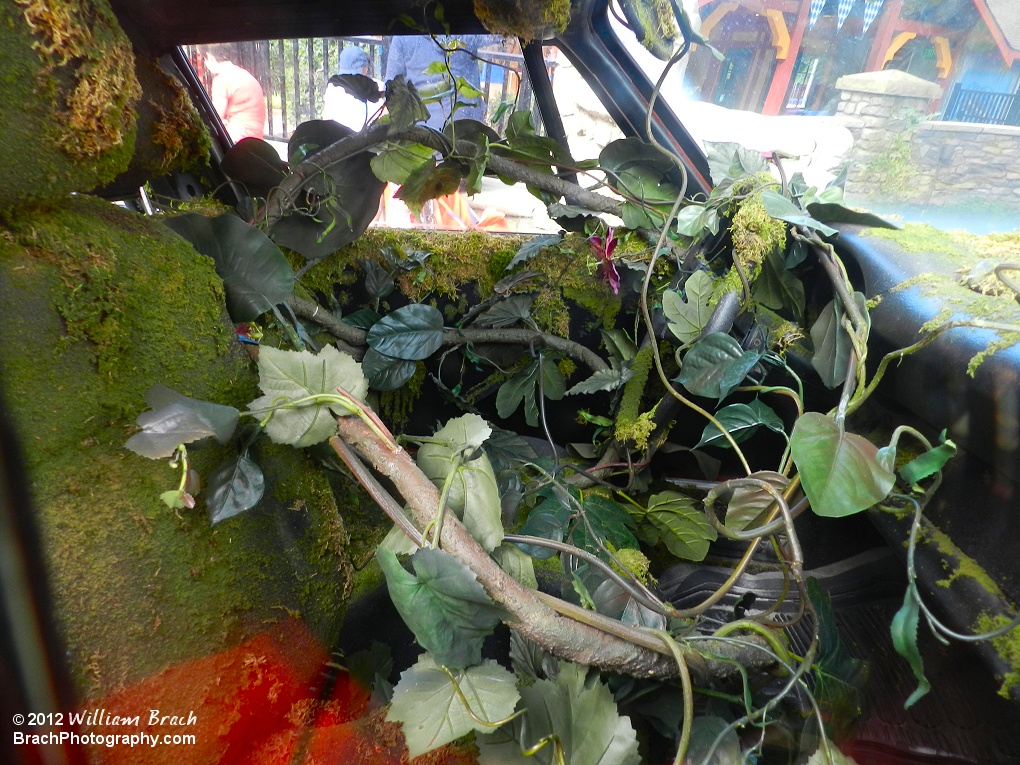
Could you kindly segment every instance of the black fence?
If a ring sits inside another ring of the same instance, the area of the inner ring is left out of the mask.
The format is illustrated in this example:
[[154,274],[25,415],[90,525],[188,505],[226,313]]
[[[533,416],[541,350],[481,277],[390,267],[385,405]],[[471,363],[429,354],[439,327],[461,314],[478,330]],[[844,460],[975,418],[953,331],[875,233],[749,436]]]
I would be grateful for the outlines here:
[[1020,126],[1020,94],[996,93],[964,89],[958,84],[953,89],[942,117],[943,121],[952,121],[1000,125]]
[[[265,94],[267,115],[266,138],[286,141],[299,123],[320,117],[323,96],[329,77],[335,73],[341,49],[346,45],[359,45],[369,56],[371,77],[382,80],[389,39],[374,37],[285,39],[236,43],[233,61],[249,71],[259,80]],[[543,132],[530,83],[524,73],[523,56],[508,43],[495,39],[479,51],[480,88],[485,95],[488,121],[499,130],[506,117],[494,122],[492,118],[504,102],[513,103],[518,110],[532,110],[537,131]],[[191,59],[208,89],[212,79],[204,69],[201,47],[189,49]],[[546,56],[547,68],[551,77],[556,65],[555,53]]]

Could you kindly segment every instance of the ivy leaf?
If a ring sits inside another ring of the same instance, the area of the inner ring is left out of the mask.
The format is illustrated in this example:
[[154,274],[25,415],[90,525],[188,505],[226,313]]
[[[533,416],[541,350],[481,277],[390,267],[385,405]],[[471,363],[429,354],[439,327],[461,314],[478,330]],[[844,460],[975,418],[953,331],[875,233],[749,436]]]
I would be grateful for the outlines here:
[[367,378],[370,389],[380,391],[398,390],[414,377],[417,369],[417,362],[403,359],[399,359],[380,353],[373,348],[368,348],[361,362],[363,371]]
[[713,279],[709,274],[699,270],[690,276],[685,285],[686,299],[681,299],[679,292],[672,290],[666,291],[663,296],[663,312],[670,322],[669,329],[683,344],[698,338],[711,315],[709,304],[713,289]]
[[557,762],[555,747],[551,742],[530,757],[522,754],[544,739],[555,736],[562,748],[563,761],[572,765],[638,765],[641,761],[635,732],[628,718],[620,715],[610,689],[600,681],[587,682],[587,667],[561,662],[559,672],[554,680],[541,679],[519,689],[526,714],[489,735],[476,737],[481,765],[552,765]]
[[442,345],[444,334],[442,313],[434,307],[426,304],[414,303],[402,307],[384,317],[369,330],[366,340],[369,346],[380,353],[391,357],[413,361],[427,358]]
[[241,455],[222,463],[208,479],[206,502],[209,509],[211,523],[214,524],[255,507],[262,499],[265,487],[264,475],[259,465],[245,455]]
[[390,118],[389,134],[401,132],[419,122],[428,121],[429,113],[420,96],[414,84],[406,79],[404,75],[398,75],[386,83],[385,106]]
[[461,737],[473,730],[488,733],[491,729],[473,718],[492,723],[499,722],[512,714],[520,697],[516,687],[516,677],[491,659],[480,665],[455,671],[452,678],[427,654],[423,654],[415,665],[402,673],[393,693],[391,705],[385,717],[388,721],[401,723],[408,750],[408,756],[412,759]]
[[924,674],[923,663],[917,644],[917,636],[920,610],[913,583],[906,590],[903,604],[893,618],[890,629],[894,647],[897,653],[907,661],[918,683],[918,687],[904,703],[905,710],[911,706],[930,691],[930,684]]
[[434,150],[421,144],[408,141],[395,142],[391,141],[383,144],[378,153],[371,160],[371,168],[377,178],[383,181],[399,184],[404,184],[410,176],[422,166],[433,160],[435,154]]
[[[261,346],[258,363],[260,388],[265,395],[250,403],[248,408],[253,411],[269,409],[283,401],[294,401],[322,394],[335,394],[338,386],[357,398],[362,400],[368,392],[368,384],[360,364],[350,356],[339,351],[335,347],[326,345],[316,354],[306,351],[285,351],[266,346]],[[344,416],[350,413],[341,406],[310,402],[297,408],[275,410],[270,417],[265,430],[274,443],[286,443],[299,448],[322,442],[336,433],[335,416]]]
[[158,383],[145,392],[145,401],[153,410],[142,413],[135,421],[144,431],[129,438],[124,446],[140,455],[152,459],[171,458],[178,446],[213,436],[221,443],[226,443],[234,433],[239,415],[238,409],[187,397]]
[[784,196],[773,191],[766,190],[761,193],[761,199],[767,213],[773,218],[797,225],[813,229],[825,236],[832,236],[838,234],[836,230],[813,218]]
[[283,303],[292,295],[295,281],[293,270],[278,247],[262,232],[232,214],[226,214],[213,218],[191,213],[165,220],[166,225],[190,242],[197,251],[213,259],[217,273],[224,283],[227,308],[232,321],[236,323],[253,321],[279,303]]
[[789,316],[799,320],[803,315],[805,307],[805,295],[803,282],[788,269],[782,251],[773,251],[765,258],[762,269],[752,288],[752,295],[755,301],[771,309],[778,311],[786,310]]
[[721,401],[744,380],[747,374],[758,362],[761,356],[759,351],[744,351],[736,340],[726,333],[716,332],[701,338],[692,346],[684,357],[680,374],[677,379],[692,395],[716,398]]
[[957,448],[954,442],[945,438],[945,430],[942,434],[943,443],[937,446],[913,459],[901,468],[899,472],[905,482],[912,485],[938,472],[956,454]]
[[480,663],[482,643],[499,621],[504,612],[491,599],[470,569],[451,555],[438,549],[422,548],[410,558],[415,573],[406,572],[392,552],[380,547],[377,554],[393,604],[422,647],[433,655],[436,662],[451,669],[462,669]]
[[717,539],[718,534],[703,512],[695,507],[695,500],[676,492],[668,491],[653,495],[649,499],[647,508],[641,518],[642,522],[648,524],[654,529],[655,535],[675,556],[685,560],[702,561],[706,556],[711,542]]
[[540,253],[543,248],[555,246],[562,242],[563,238],[562,232],[557,234],[536,236],[529,239],[524,243],[510,261],[505,270],[510,271]]
[[[809,332],[814,346],[814,353],[810,361],[826,386],[831,389],[841,385],[849,372],[849,360],[853,347],[849,336],[842,324],[844,312],[838,301],[832,300],[822,310]],[[870,316],[867,309],[867,299],[861,292],[854,292],[854,299],[870,327]]]
[[[757,486],[740,486],[734,490],[726,509],[725,524],[728,528],[739,531],[746,530],[774,500],[773,495],[763,487]],[[780,492],[784,491],[790,480],[778,472],[770,471],[756,471],[749,476],[767,482],[773,486]]]
[[793,459],[801,477],[803,488],[815,513],[825,517],[840,517],[863,511],[885,498],[893,487],[895,477],[891,470],[878,459],[878,449],[865,438],[844,431],[832,418],[817,412],[808,412],[801,416],[794,425],[790,443]]
[[598,370],[589,377],[579,382],[565,392],[567,396],[571,395],[586,394],[616,390],[622,386],[633,377],[634,373],[632,369],[622,369],[615,368]]
[[498,328],[509,327],[524,321],[531,317],[531,308],[536,295],[530,294],[515,294],[501,300],[478,316],[474,323],[478,326]]
[[[784,432],[784,423],[773,410],[758,398],[748,404],[741,403],[729,405],[716,412],[715,416],[726,432],[732,436],[735,442],[741,443],[752,436],[761,425],[776,432]],[[705,427],[700,441],[694,448],[710,445],[718,446],[722,448],[730,448],[730,443],[712,422]]]
[[435,434],[432,441],[422,444],[417,453],[416,462],[424,474],[441,490],[449,480],[450,486],[447,497],[447,505],[463,522],[468,531],[486,551],[490,552],[501,544],[503,536],[500,499],[496,478],[490,462],[481,447],[492,431],[484,419],[475,414],[467,414],[451,420]]

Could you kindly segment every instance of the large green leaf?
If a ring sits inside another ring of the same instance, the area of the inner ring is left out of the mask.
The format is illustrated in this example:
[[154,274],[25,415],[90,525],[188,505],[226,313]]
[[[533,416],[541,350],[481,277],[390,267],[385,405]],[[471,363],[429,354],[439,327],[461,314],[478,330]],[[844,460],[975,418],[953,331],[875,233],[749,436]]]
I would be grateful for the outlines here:
[[433,440],[422,445],[419,449],[416,459],[419,468],[441,490],[449,480],[450,486],[446,503],[463,521],[467,529],[483,548],[490,552],[501,544],[503,535],[500,498],[496,478],[488,458],[481,447],[491,433],[491,427],[477,414],[467,414],[450,421],[433,436]]
[[596,494],[589,494],[583,500],[584,519],[577,518],[568,536],[571,543],[596,555],[601,551],[592,536],[597,537],[604,544],[608,543],[615,549],[631,548],[636,549],[639,545],[632,531],[635,527],[634,520],[625,508],[615,501]]
[[390,122],[389,134],[397,133],[405,130],[418,122],[423,122],[429,119],[429,112],[415,86],[401,74],[386,83],[385,103]]
[[761,193],[761,199],[767,213],[773,218],[797,225],[813,229],[825,236],[832,236],[838,233],[836,230],[818,221],[802,210],[794,203],[780,194],[773,191],[766,190]]
[[[556,496],[546,498],[529,513],[524,525],[520,528],[520,534],[548,539],[558,542],[563,541],[572,512],[570,508]],[[558,553],[553,549],[536,545],[520,544],[519,548],[536,559],[543,560],[554,557]]]
[[[339,351],[335,347],[327,345],[317,355],[307,351],[285,351],[266,346],[261,346],[258,363],[260,388],[265,395],[248,404],[252,411],[269,409],[283,401],[294,401],[321,394],[335,394],[338,386],[357,398],[362,400],[368,392],[368,384],[360,364],[350,356]],[[289,409],[279,409],[273,412],[266,426],[266,432],[275,443],[287,443],[300,448],[324,441],[336,433],[335,415],[342,416],[349,414],[347,410],[337,405],[330,406],[320,402],[309,402],[304,405]]]
[[267,198],[272,190],[280,185],[289,170],[288,163],[281,159],[276,149],[267,142],[256,138],[244,138],[227,151],[220,163],[220,168],[227,177],[241,184],[249,196]]
[[371,159],[371,167],[377,178],[387,182],[403,184],[413,172],[433,159],[435,150],[418,143],[405,141],[383,143],[378,153]]
[[406,204],[416,214],[420,214],[424,204],[430,200],[457,192],[464,174],[458,162],[446,161],[437,164],[434,159],[429,159],[411,172],[395,196]]
[[701,338],[688,351],[683,359],[683,365],[677,380],[692,394],[722,400],[743,381],[747,374],[758,362],[762,352],[752,350],[744,351],[733,337],[723,332],[716,332]]
[[717,533],[701,510],[695,507],[695,500],[675,492],[667,491],[650,496],[645,514],[641,518],[642,522],[651,526],[654,531],[654,537],[663,543],[676,556],[685,560],[702,561],[707,554],[710,543],[717,538]]
[[231,214],[210,218],[195,213],[166,219],[166,225],[192,243],[197,251],[213,259],[217,273],[223,281],[228,311],[233,322],[253,321],[279,303],[285,302],[293,293],[294,273],[281,251],[264,233]]
[[653,228],[662,224],[664,217],[679,193],[679,189],[668,179],[675,169],[672,161],[649,144],[635,136],[610,142],[602,151],[599,158],[599,165],[607,174],[607,181],[614,190],[628,197],[639,200],[651,208],[627,202],[624,207],[623,216],[625,225],[629,228]]
[[362,360],[363,371],[367,378],[371,389],[379,391],[389,391],[399,389],[413,377],[417,369],[417,362],[401,359],[397,359],[380,353],[373,348],[368,348]]
[[530,757],[522,754],[543,739],[555,736],[562,748],[563,761],[572,765],[637,765],[641,762],[635,732],[628,718],[620,715],[610,689],[598,680],[587,681],[587,668],[573,664],[561,663],[559,672],[554,680],[541,679],[520,689],[521,697],[526,713],[525,717],[516,719],[493,734],[477,737],[480,765],[554,765],[558,762],[552,741]]
[[511,295],[497,302],[490,308],[486,310],[477,317],[474,322],[475,326],[498,328],[509,327],[529,319],[531,315],[531,307],[535,299],[535,295],[531,293]]
[[788,269],[782,252],[778,250],[768,254],[763,263],[762,269],[753,286],[752,295],[755,301],[775,311],[785,311],[786,315],[798,320],[803,316],[805,305],[805,294],[803,282]]
[[226,443],[234,433],[239,415],[238,409],[187,397],[158,383],[145,391],[145,401],[153,410],[142,414],[135,420],[144,430],[132,436],[125,444],[126,448],[151,459],[170,458],[179,446],[213,436],[221,443]]
[[[740,403],[729,405],[715,413],[715,417],[725,431],[731,435],[736,443],[740,443],[753,435],[761,425],[776,432],[784,432],[784,423],[773,410],[758,398],[747,404]],[[716,425],[710,422],[705,428],[700,441],[694,448],[711,445],[729,449],[730,443]]]
[[[731,530],[742,531],[748,528],[774,500],[774,495],[762,486],[738,486],[733,492],[726,509],[725,524]],[[758,479],[771,485],[780,492],[784,490],[789,483],[789,479],[777,472],[771,471],[758,471],[753,473],[748,477]]]
[[221,464],[207,480],[206,501],[209,510],[211,523],[214,524],[255,507],[263,497],[265,485],[264,475],[258,464],[243,454]]
[[930,683],[924,674],[923,663],[917,644],[917,636],[920,608],[916,593],[911,584],[906,591],[903,604],[893,618],[890,629],[894,647],[898,654],[907,661],[918,683],[918,687],[904,703],[904,708],[908,708],[930,691]]
[[511,417],[523,401],[525,408],[526,423],[535,428],[538,424],[538,409],[537,402],[540,366],[542,372],[542,388],[547,399],[552,400],[561,400],[566,393],[566,381],[553,358],[546,357],[541,364],[537,360],[519,372],[502,386],[497,393],[496,405],[499,416],[505,418]]
[[474,718],[490,723],[500,722],[512,714],[520,698],[516,685],[516,676],[493,661],[453,672],[453,678],[427,654],[423,654],[415,665],[402,673],[393,693],[391,705],[386,714],[386,720],[401,723],[410,758],[417,757],[465,735],[474,729],[487,734],[491,729]]
[[827,517],[840,517],[862,511],[883,500],[893,488],[895,477],[890,468],[878,459],[878,449],[866,439],[858,435],[845,432],[832,418],[817,412],[807,412],[795,422],[790,442],[793,459],[798,469],[805,492],[815,514]]
[[[814,347],[811,363],[827,387],[834,388],[842,384],[848,374],[850,354],[853,348],[849,335],[843,325],[844,311],[838,301],[832,300],[822,310],[809,331]],[[863,293],[855,292],[854,297],[855,302],[870,326],[870,318],[867,308],[867,300]]]
[[422,647],[433,655],[437,663],[452,669],[462,669],[480,663],[482,643],[505,613],[489,597],[472,571],[454,557],[438,549],[422,548],[411,557],[414,574],[405,570],[391,551],[380,547],[375,554],[385,575],[392,602]]
[[719,185],[728,180],[733,181],[768,170],[769,164],[762,156],[760,152],[746,148],[734,142],[728,142],[706,141],[706,152],[712,178],[715,185]]
[[366,340],[369,346],[380,353],[390,357],[414,361],[427,358],[442,345],[444,333],[442,313],[434,307],[426,304],[416,303],[404,306],[385,316],[369,330]]
[[712,277],[708,273],[699,270],[690,276],[685,285],[686,300],[682,299],[679,293],[673,290],[666,291],[663,296],[663,311],[669,322],[669,330],[684,344],[698,338],[712,313],[709,306],[714,284]]
[[808,211],[815,219],[824,223],[848,223],[873,227],[892,229],[899,229],[899,226],[871,213],[856,211],[838,203],[821,202],[808,203],[806,207]]

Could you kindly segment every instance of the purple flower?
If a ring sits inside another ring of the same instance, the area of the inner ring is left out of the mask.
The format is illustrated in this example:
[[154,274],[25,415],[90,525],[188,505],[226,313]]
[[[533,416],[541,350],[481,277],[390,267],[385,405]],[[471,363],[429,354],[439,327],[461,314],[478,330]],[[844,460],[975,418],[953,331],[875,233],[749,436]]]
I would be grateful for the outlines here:
[[619,294],[620,277],[613,260],[613,253],[619,240],[614,237],[613,227],[609,227],[606,237],[592,235],[588,240],[592,246],[599,261],[599,272],[604,280],[608,283],[614,294]]

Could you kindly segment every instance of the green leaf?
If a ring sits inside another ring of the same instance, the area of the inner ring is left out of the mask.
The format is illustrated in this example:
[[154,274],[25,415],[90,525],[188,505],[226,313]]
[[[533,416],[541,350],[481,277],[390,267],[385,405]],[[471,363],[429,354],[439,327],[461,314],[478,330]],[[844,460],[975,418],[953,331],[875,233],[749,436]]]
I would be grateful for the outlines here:
[[343,317],[342,322],[361,329],[368,330],[383,317],[374,310],[365,308],[353,312]]
[[499,621],[504,612],[491,599],[470,569],[454,557],[438,549],[422,548],[411,557],[414,574],[405,571],[391,551],[381,548],[377,552],[377,558],[384,573],[392,602],[420,645],[432,654],[438,664],[454,669],[461,669],[480,663],[482,643]]
[[[768,507],[774,500],[772,493],[760,486],[739,486],[734,490],[726,509],[724,525],[731,529],[738,531],[746,530]],[[790,480],[778,472],[771,471],[756,471],[749,476],[769,483],[780,492],[784,491]]]
[[599,165],[607,174],[607,181],[613,189],[627,197],[639,200],[653,208],[642,207],[629,203],[625,204],[623,214],[625,225],[629,228],[649,228],[661,225],[667,212],[679,193],[679,189],[668,179],[675,169],[672,161],[649,144],[635,137],[631,137],[611,142],[600,152]]
[[521,264],[529,260],[540,253],[543,248],[555,246],[562,242],[564,236],[560,233],[550,235],[543,235],[535,236],[527,240],[515,254],[507,266],[505,270],[512,270]]
[[707,554],[711,542],[717,539],[717,533],[708,520],[703,512],[695,507],[695,500],[676,492],[669,491],[652,495],[641,521],[652,526],[659,540],[663,542],[672,553],[683,560],[702,561]]
[[493,661],[453,672],[453,679],[426,653],[410,668],[402,673],[393,693],[391,705],[385,717],[388,721],[401,723],[408,750],[408,756],[412,759],[461,737],[473,730],[488,733],[492,728],[477,722],[474,718],[491,723],[499,722],[512,714],[520,698],[516,685],[516,676]]
[[762,157],[760,152],[745,148],[739,144],[732,142],[720,142],[706,141],[706,151],[711,175],[715,185],[720,185],[727,180],[738,180],[748,176],[767,171],[769,167],[768,162]]
[[419,360],[427,358],[442,345],[444,334],[442,313],[434,307],[426,304],[414,303],[402,307],[384,317],[369,330],[366,340],[369,346],[382,354],[395,358],[410,360]]
[[691,238],[697,238],[707,231],[713,234],[718,233],[720,220],[718,210],[714,207],[709,207],[693,204],[682,208],[677,216],[676,225],[677,234]]
[[618,389],[634,376],[634,372],[630,369],[605,369],[597,371],[587,378],[579,382],[566,391],[564,395],[588,394],[603,391],[610,391]]
[[431,158],[412,172],[394,196],[404,202],[416,214],[420,214],[423,206],[429,200],[458,192],[463,173],[458,163],[447,161],[438,164]]
[[283,303],[292,295],[295,281],[293,270],[278,247],[262,232],[230,213],[212,219],[194,213],[167,219],[166,225],[193,244],[197,251],[213,259],[217,273],[223,281],[228,312],[235,323],[253,321],[279,303]]
[[[835,298],[824,307],[809,332],[814,346],[814,353],[811,360],[812,365],[819,374],[824,384],[831,389],[841,385],[849,372],[849,360],[853,347],[849,335],[843,325],[844,310]],[[867,309],[867,299],[861,292],[854,292],[854,299],[870,328],[870,316]]]
[[501,300],[478,316],[474,324],[481,327],[491,327],[496,328],[509,327],[524,321],[531,317],[531,307],[535,298],[535,294],[513,294]]
[[683,365],[677,380],[693,395],[715,398],[721,401],[735,388],[739,386],[748,373],[758,362],[761,356],[759,351],[744,351],[735,339],[723,332],[716,332],[701,338],[688,351],[683,359]]
[[[251,411],[268,409],[284,401],[294,401],[321,394],[335,394],[338,386],[357,398],[362,400],[368,392],[368,383],[362,371],[361,365],[350,356],[339,351],[335,347],[327,345],[316,355],[308,351],[285,351],[261,345],[258,363],[259,373],[259,386],[265,395],[248,404]],[[270,417],[265,430],[274,443],[287,443],[299,448],[322,442],[336,433],[335,416],[344,416],[350,413],[339,405],[310,402],[305,405],[291,409],[277,409]]]
[[759,276],[754,282],[752,293],[753,299],[764,306],[777,311],[786,311],[787,315],[799,320],[803,315],[805,308],[805,294],[803,282],[788,269],[782,251],[772,251],[765,259]]
[[407,141],[398,142],[387,142],[381,145],[379,153],[371,159],[371,169],[380,180],[397,184],[404,184],[410,175],[434,158],[435,150],[418,143]]
[[569,541],[576,546],[595,554],[600,554],[601,550],[592,537],[597,537],[603,544],[608,543],[615,549],[631,548],[636,549],[639,545],[632,531],[635,527],[635,523],[629,512],[617,502],[596,494],[589,494],[582,501],[585,518],[576,520],[568,536]]
[[877,459],[878,449],[863,437],[845,432],[831,417],[815,412],[808,412],[801,416],[794,425],[790,443],[793,458],[801,477],[803,488],[815,513],[825,517],[839,517],[863,511],[885,498],[894,486],[895,477],[891,470]]
[[158,383],[145,391],[145,400],[153,411],[143,413],[135,421],[144,431],[134,435],[125,444],[126,448],[151,459],[171,458],[179,445],[190,443],[212,436],[222,443],[226,443],[233,435],[239,416],[238,409],[187,397]]
[[549,357],[545,357],[541,364],[536,360],[500,387],[496,398],[497,413],[504,418],[511,417],[523,401],[525,405],[526,423],[535,428],[538,424],[538,409],[536,401],[538,389],[539,367],[542,371],[542,383],[546,399],[561,400],[566,392],[566,382],[556,363]]
[[[557,498],[547,498],[530,512],[525,523],[520,530],[521,535],[533,536],[560,542],[564,540],[571,512],[570,508]],[[553,557],[559,553],[551,548],[519,543],[518,547],[527,554],[539,560],[545,560]]]
[[767,213],[773,218],[797,225],[813,229],[825,236],[831,236],[837,234],[836,230],[813,218],[784,196],[773,191],[766,190],[761,193],[761,199]]
[[641,761],[635,732],[628,718],[620,715],[610,690],[600,680],[587,681],[587,667],[561,662],[559,673],[554,680],[541,679],[519,689],[526,713],[525,717],[516,719],[493,734],[476,737],[480,765],[553,765],[557,762],[555,749],[551,742],[529,758],[521,753],[544,739],[555,735],[562,749],[563,761],[572,765],[638,765]]
[[374,260],[366,259],[360,259],[360,264],[365,274],[365,288],[370,298],[375,299],[382,299],[392,293],[395,287],[395,283],[391,275]]
[[[741,403],[729,405],[715,413],[715,416],[726,432],[730,434],[737,443],[741,443],[752,436],[761,425],[776,432],[784,432],[784,425],[782,421],[771,408],[758,398],[748,404]],[[730,448],[730,443],[712,422],[705,426],[700,442],[693,448],[709,445]]]
[[853,210],[838,203],[824,201],[823,196],[819,195],[819,202],[810,203],[806,205],[807,210],[815,219],[824,223],[849,223],[859,225],[897,230],[901,227],[882,218],[870,213]]
[[685,286],[686,300],[682,299],[678,291],[668,290],[663,295],[663,313],[670,322],[669,329],[682,343],[687,343],[698,338],[709,319],[712,312],[709,306],[714,284],[712,277],[700,269],[689,277]]
[[265,482],[263,472],[257,463],[242,455],[222,463],[208,479],[206,493],[206,502],[209,509],[212,524],[249,510],[257,505],[263,497]]
[[483,548],[490,552],[499,546],[502,540],[501,505],[496,478],[488,458],[481,447],[492,431],[484,419],[475,414],[467,414],[451,420],[434,435],[433,439],[419,447],[416,459],[419,468],[440,490],[450,480],[447,504],[464,523],[467,529]]
[[919,605],[913,583],[906,590],[903,604],[893,618],[890,629],[894,647],[897,653],[907,661],[918,683],[918,687],[904,703],[905,710],[911,706],[930,691],[930,684],[924,674],[923,663],[917,644],[917,634],[919,623]]
[[946,440],[939,445],[913,459],[901,468],[899,472],[905,482],[912,485],[936,473],[956,454],[957,448],[953,440]]
[[413,83],[407,80],[404,75],[399,75],[386,83],[386,95],[385,99],[386,109],[390,117],[389,134],[401,132],[417,123],[426,121],[429,117],[429,113]]
[[220,168],[227,177],[243,185],[246,193],[254,197],[268,198],[270,192],[282,182],[289,171],[289,166],[280,156],[276,149],[267,142],[260,139],[250,138],[239,142],[231,147],[226,153],[220,163]]
[[417,369],[417,362],[403,359],[394,358],[378,352],[373,348],[369,348],[362,360],[363,371],[368,380],[369,386],[372,390],[383,391],[398,390],[414,377]]
[[523,586],[533,589],[538,589],[538,584],[534,568],[533,558],[521,550],[517,545],[503,544],[492,551],[492,556],[502,570]]

